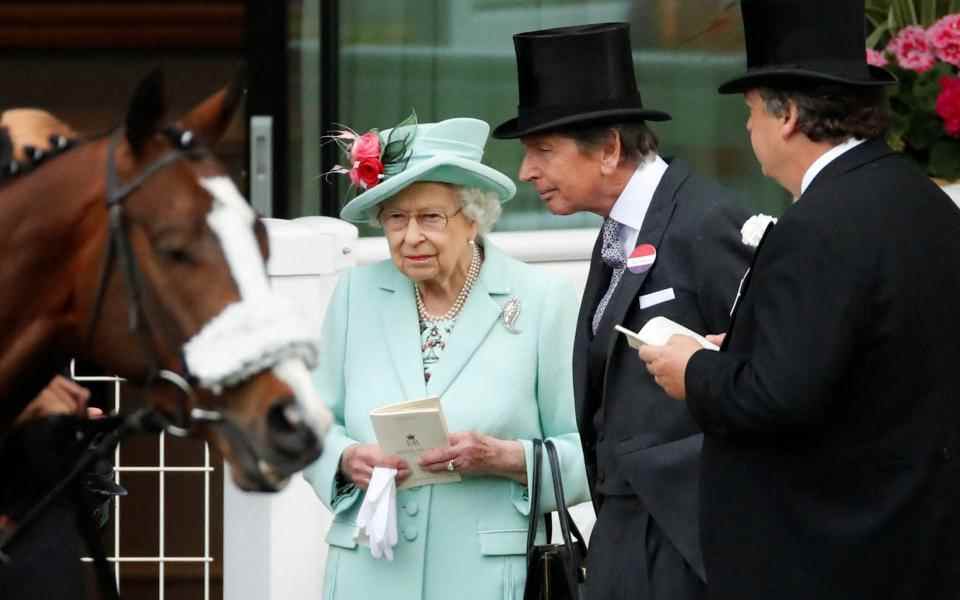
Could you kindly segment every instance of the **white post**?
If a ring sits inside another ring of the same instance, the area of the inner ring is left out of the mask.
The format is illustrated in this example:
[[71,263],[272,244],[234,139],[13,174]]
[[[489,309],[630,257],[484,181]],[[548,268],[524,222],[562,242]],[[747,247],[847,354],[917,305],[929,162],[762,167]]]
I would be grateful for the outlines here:
[[[224,597],[233,600],[252,600],[321,598],[326,546],[323,540],[332,517],[298,473],[284,491],[276,494],[244,493],[234,485],[226,468],[224,490]],[[270,237],[271,257],[267,267],[274,288],[294,300],[305,311],[309,326],[319,334],[323,313],[340,272],[353,264],[352,246],[357,237],[357,228],[337,219],[321,217],[307,217],[294,220],[264,219]]]
[[942,188],[947,195],[960,207],[960,182],[953,182],[942,186]]

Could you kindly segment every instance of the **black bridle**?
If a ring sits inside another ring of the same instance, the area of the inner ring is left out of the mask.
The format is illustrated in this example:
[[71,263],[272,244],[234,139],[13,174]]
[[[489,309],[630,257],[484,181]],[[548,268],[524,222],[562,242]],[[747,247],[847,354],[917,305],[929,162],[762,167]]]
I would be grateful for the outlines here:
[[157,412],[167,432],[179,437],[186,437],[194,424],[199,422],[218,423],[224,420],[220,412],[195,408],[195,396],[189,373],[185,375],[160,367],[159,352],[156,336],[144,309],[142,276],[130,240],[124,202],[155,174],[181,160],[197,160],[209,157],[209,152],[197,144],[191,131],[170,127],[161,131],[174,147],[126,183],[121,182],[116,166],[116,151],[123,136],[123,129],[118,129],[110,137],[107,153],[106,178],[106,206],[109,214],[107,247],[86,339],[86,347],[90,347],[103,310],[104,299],[115,261],[119,261],[126,285],[128,297],[128,328],[139,340],[148,364],[147,375],[143,383],[148,387],[158,380],[172,384],[183,394],[177,414],[173,416]]
[[146,388],[158,380],[170,384],[181,392],[177,413],[172,416],[157,409],[144,409],[153,412],[149,422],[163,424],[163,430],[177,437],[187,437],[195,424],[214,424],[254,461],[260,461],[260,455],[254,444],[238,425],[221,412],[197,407],[193,383],[196,379],[190,374],[188,364],[183,360],[185,374],[160,367],[159,352],[154,328],[150,324],[143,303],[142,275],[130,242],[127,218],[124,209],[126,200],[132,195],[153,175],[181,160],[198,160],[211,157],[209,151],[197,144],[192,131],[168,127],[161,132],[170,142],[173,148],[145,168],[132,180],[122,184],[117,172],[115,154],[124,132],[120,129],[112,134],[108,147],[106,175],[107,208],[109,212],[109,234],[106,253],[87,335],[87,347],[91,346],[96,328],[102,314],[104,299],[114,261],[119,260],[125,281],[128,297],[128,328],[140,339],[142,350],[148,361],[148,373],[142,383]]

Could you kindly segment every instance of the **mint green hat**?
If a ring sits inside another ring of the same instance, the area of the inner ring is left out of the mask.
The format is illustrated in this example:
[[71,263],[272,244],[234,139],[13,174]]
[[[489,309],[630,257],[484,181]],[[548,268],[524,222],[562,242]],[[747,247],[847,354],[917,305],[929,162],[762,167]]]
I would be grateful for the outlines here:
[[[502,173],[481,163],[484,148],[490,128],[486,122],[472,118],[455,118],[433,123],[425,123],[398,127],[396,132],[388,129],[379,133],[382,140],[391,140],[391,133],[405,135],[414,134],[404,156],[405,164],[401,162],[397,165],[385,164],[381,181],[353,198],[341,211],[340,218],[352,222],[366,222],[369,209],[389,199],[411,184],[424,181],[448,183],[466,187],[475,187],[495,192],[503,204],[516,194],[516,187],[512,180]],[[405,127],[410,128],[409,132],[400,130]]]

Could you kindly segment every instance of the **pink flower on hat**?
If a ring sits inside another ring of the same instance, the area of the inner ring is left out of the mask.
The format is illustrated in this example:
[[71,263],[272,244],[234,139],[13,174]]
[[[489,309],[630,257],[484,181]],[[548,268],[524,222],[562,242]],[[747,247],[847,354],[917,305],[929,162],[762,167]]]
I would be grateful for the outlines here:
[[936,100],[936,112],[944,120],[946,133],[951,136],[960,138],[960,78],[956,77],[944,76],[939,81],[941,91]]
[[361,135],[355,139],[350,149],[350,156],[354,162],[369,158],[379,158],[381,154],[380,141],[379,135],[375,132],[371,131]]
[[380,183],[381,177],[384,171],[384,167],[378,156],[371,156],[355,162],[352,169],[349,172],[349,176],[353,184],[365,190],[369,189]]
[[866,48],[866,61],[869,65],[879,67],[885,67],[888,63],[888,61],[882,52],[877,51],[871,48]]
[[939,59],[955,66],[960,66],[960,14],[952,14],[944,17],[932,25],[926,33],[929,41]]
[[416,113],[414,112],[382,138],[377,128],[361,134],[346,126],[322,137],[326,141],[334,141],[348,159],[348,165],[335,165],[322,175],[347,175],[353,185],[354,190],[367,191],[383,182],[387,166],[391,166],[398,171],[403,169],[409,159],[408,153],[415,134],[417,122]]
[[903,68],[922,73],[928,71],[934,66],[936,59],[926,33],[922,27],[913,25],[904,28],[890,41],[886,50],[895,56],[899,65]]

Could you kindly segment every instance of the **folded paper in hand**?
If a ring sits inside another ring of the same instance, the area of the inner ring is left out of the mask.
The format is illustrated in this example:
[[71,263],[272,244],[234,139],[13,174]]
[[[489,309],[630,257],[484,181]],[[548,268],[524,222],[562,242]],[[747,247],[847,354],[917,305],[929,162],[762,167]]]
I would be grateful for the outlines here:
[[372,474],[365,496],[357,515],[358,537],[365,535],[373,558],[393,560],[393,548],[397,543],[396,482],[397,469],[384,467],[375,467]]
[[458,482],[462,478],[455,472],[431,473],[420,468],[416,461],[426,450],[449,446],[448,429],[439,398],[433,398],[399,403],[381,407],[371,411],[370,416],[378,443],[383,451],[389,455],[397,455],[404,459],[410,467],[412,474],[399,485],[399,490],[429,484]]
[[694,338],[703,348],[711,350],[719,350],[718,346],[710,342],[699,334],[663,316],[659,316],[649,319],[637,333],[616,324],[615,329],[625,335],[630,346],[639,349],[643,344],[658,345],[665,345],[672,335],[684,335]]

